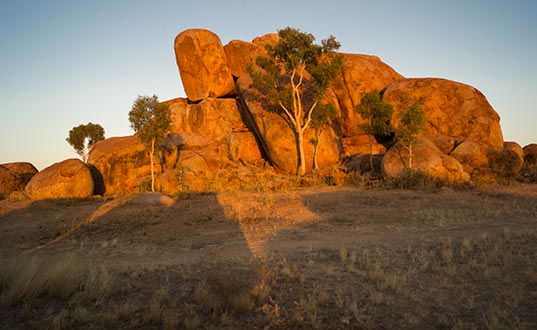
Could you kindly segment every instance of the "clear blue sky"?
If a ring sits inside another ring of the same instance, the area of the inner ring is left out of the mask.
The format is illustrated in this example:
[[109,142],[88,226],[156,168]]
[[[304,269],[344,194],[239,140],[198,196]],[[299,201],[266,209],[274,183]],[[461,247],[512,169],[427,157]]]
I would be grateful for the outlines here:
[[64,1],[17,0],[0,2],[0,162],[29,161],[41,169],[55,162],[77,156],[65,140],[71,127],[90,122],[99,123],[105,128],[107,137],[130,135],[128,113],[134,99],[140,94],[157,94],[161,100],[184,96],[174,56],[173,41],[178,33],[189,28],[206,28],[218,34],[224,44],[233,39],[247,40],[289,26],[312,33],[320,40],[332,34],[342,43],[342,52],[375,54],[405,77],[441,77],[469,84],[482,91],[500,116],[505,140],[519,142],[522,146],[537,141],[537,108],[535,100],[537,89],[537,1],[453,0],[362,1],[358,0],[308,1],[293,0],[253,1],[221,0],[163,1],[120,0]]

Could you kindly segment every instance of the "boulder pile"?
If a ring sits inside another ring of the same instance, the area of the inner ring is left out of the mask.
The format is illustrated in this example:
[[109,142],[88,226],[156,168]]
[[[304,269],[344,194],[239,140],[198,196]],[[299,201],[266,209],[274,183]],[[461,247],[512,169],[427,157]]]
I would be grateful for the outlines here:
[[[342,182],[345,175],[342,171],[376,172],[387,178],[397,177],[407,170],[410,157],[409,150],[389,136],[382,139],[371,138],[361,128],[366,121],[354,110],[367,92],[380,91],[382,99],[394,107],[392,123],[397,128],[398,113],[417,102],[425,109],[426,129],[418,138],[413,148],[412,167],[443,180],[454,181],[480,180],[521,174],[526,182],[534,182],[537,162],[537,144],[531,144],[523,148],[516,142],[504,142],[499,117],[482,93],[472,86],[440,78],[406,78],[375,56],[356,54],[343,54],[343,63],[339,76],[332,81],[325,95],[324,102],[333,104],[340,120],[321,131],[316,150],[312,142],[316,132],[311,128],[304,131],[306,171],[315,174],[329,173],[334,181]],[[294,133],[285,119],[270,110],[266,97],[253,87],[246,68],[255,63],[257,57],[267,55],[266,45],[275,46],[279,40],[279,34],[268,34],[249,41],[233,40],[224,45],[215,33],[201,29],[189,29],[176,36],[174,45],[176,61],[186,97],[164,101],[171,109],[172,129],[158,152],[160,159],[156,162],[157,190],[170,195],[182,190],[199,191],[213,189],[215,181],[228,185],[253,181],[258,184],[262,175],[265,184],[277,184],[279,174],[295,174],[297,166],[297,152]],[[86,198],[94,195],[117,195],[141,190],[150,178],[150,162],[148,153],[136,135],[109,138],[95,144],[86,164],[73,158],[54,164],[40,172],[30,163],[0,164],[0,200],[15,195],[29,196],[34,199],[57,198]],[[319,169],[314,171],[313,160],[315,151]],[[312,176],[303,178],[306,183]]]
[[[294,133],[284,119],[267,108],[265,97],[254,88],[246,68],[254,63],[258,56],[266,55],[265,45],[275,45],[279,39],[278,34],[268,34],[250,41],[233,40],[224,46],[216,33],[201,29],[192,29],[181,32],[176,38],[174,46],[176,60],[186,97],[166,101],[172,110],[173,128],[162,149],[157,186],[163,192],[172,193],[181,187],[196,190],[206,190],[211,178],[227,175],[232,172],[242,179],[256,171],[268,168],[283,174],[295,174],[297,161]],[[405,78],[375,56],[355,54],[343,54],[344,59],[340,75],[333,80],[325,96],[325,101],[333,104],[340,118],[339,125],[325,129],[319,139],[317,154],[318,165],[322,168],[344,163],[353,165],[355,170],[372,170],[365,160],[368,156],[370,139],[359,126],[366,122],[354,109],[365,93],[380,90],[384,101],[394,106],[394,125],[397,126],[397,113],[416,102],[424,106],[427,128],[418,139],[413,167],[445,180],[461,181],[488,176],[518,174],[525,160],[532,161],[533,157],[516,143],[503,141],[499,116],[481,92],[470,86],[449,80],[433,78]],[[109,139],[97,143],[88,160],[102,176],[106,194],[117,194],[131,191],[148,177],[149,173],[147,154],[135,136]],[[377,170],[387,178],[397,176],[406,170],[404,147],[394,142],[393,137],[383,141],[373,140],[373,151]],[[313,169],[313,144],[305,143],[305,154],[308,173]],[[305,141],[310,141],[314,133],[312,129],[305,131]]]

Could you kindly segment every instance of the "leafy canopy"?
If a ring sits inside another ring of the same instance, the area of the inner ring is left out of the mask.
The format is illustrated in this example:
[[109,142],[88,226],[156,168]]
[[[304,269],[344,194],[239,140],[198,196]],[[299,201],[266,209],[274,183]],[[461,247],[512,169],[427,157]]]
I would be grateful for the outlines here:
[[364,94],[360,103],[355,107],[355,111],[361,115],[368,122],[359,126],[367,135],[389,135],[394,131],[391,125],[391,121],[393,113],[393,109],[392,105],[382,101],[380,94],[377,90]]
[[398,117],[399,123],[395,133],[396,133],[396,140],[400,142],[407,147],[412,145],[417,139],[417,135],[426,130],[426,126],[425,111],[422,105],[418,103],[415,103],[407,109],[400,112]]
[[86,162],[88,158],[91,151],[96,143],[104,139],[105,132],[102,126],[98,124],[94,124],[90,122],[86,125],[82,124],[73,128],[69,131],[69,135],[66,140],[75,150],[77,154],[81,157],[84,162]]
[[313,35],[293,28],[288,27],[278,31],[279,38],[278,44],[266,46],[267,56],[256,58],[257,69],[250,65],[247,70],[253,81],[253,87],[265,96],[265,108],[280,115],[294,132],[297,149],[297,175],[304,175],[305,169],[304,132],[312,122],[322,117],[316,117],[316,112],[325,106],[321,101],[331,81],[338,75],[343,62],[343,56],[334,52],[341,46],[332,35],[319,44],[314,44],[315,39]]
[[148,149],[153,143],[158,145],[162,142],[166,135],[170,131],[171,125],[171,112],[169,106],[165,104],[159,103],[157,95],[151,96],[138,96],[134,102],[131,110],[129,113],[129,120],[132,128],[138,136],[140,140]]

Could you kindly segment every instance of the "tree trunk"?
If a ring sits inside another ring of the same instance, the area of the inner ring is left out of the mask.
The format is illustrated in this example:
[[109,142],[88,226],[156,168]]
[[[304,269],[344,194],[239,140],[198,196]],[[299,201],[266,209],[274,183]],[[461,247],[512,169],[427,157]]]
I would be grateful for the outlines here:
[[314,170],[318,168],[317,157],[317,151],[318,145],[318,141],[314,144],[313,157],[313,168]]
[[303,176],[306,172],[305,155],[303,137],[303,130],[299,129],[297,129],[297,146],[299,153],[298,151],[297,168],[297,175]]
[[373,161],[372,149],[373,141],[373,135],[370,135],[369,138],[369,149],[370,153],[369,155],[371,171],[372,175],[375,175],[375,171]]
[[412,169],[412,156],[413,158],[412,144],[409,144],[408,148],[409,152],[409,169]]
[[154,137],[151,141],[151,150],[150,154],[151,170],[151,188],[152,192],[155,192],[155,187],[154,189],[155,184],[154,167],[154,156],[155,144],[155,140]]

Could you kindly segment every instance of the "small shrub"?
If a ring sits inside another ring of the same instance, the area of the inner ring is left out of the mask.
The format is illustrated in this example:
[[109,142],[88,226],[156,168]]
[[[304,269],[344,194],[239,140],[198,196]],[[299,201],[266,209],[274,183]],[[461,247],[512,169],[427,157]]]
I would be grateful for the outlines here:
[[397,177],[393,179],[389,182],[393,188],[404,189],[413,189],[429,191],[434,191],[445,185],[445,182],[429,174],[422,171],[418,170],[407,169],[404,173]]

